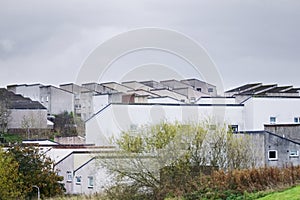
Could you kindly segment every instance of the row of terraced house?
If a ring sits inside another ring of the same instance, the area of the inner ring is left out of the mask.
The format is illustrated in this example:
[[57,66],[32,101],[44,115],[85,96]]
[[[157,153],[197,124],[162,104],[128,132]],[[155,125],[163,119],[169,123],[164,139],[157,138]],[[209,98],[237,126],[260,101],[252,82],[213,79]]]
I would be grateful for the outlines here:
[[[246,134],[251,137],[256,149],[260,154],[257,158],[257,166],[282,166],[288,164],[300,165],[299,155],[300,147],[300,100],[299,89],[292,86],[279,86],[275,84],[265,85],[261,83],[251,83],[227,91],[223,94],[218,93],[216,86],[196,79],[186,79],[184,80],[147,81],[134,81],[118,83],[114,82],[104,83],[88,83],[80,85],[72,83],[60,85],[59,87],[39,84],[27,85],[10,85],[5,89],[1,89],[11,100],[12,120],[9,121],[8,130],[20,128],[21,120],[29,111],[33,113],[44,113],[36,117],[42,122],[31,128],[39,128],[50,129],[54,124],[50,121],[55,115],[66,111],[75,115],[85,121],[85,134],[82,136],[83,140],[67,139],[56,142],[26,141],[40,144],[51,158],[55,160],[56,165],[64,179],[64,183],[68,193],[82,193],[89,194],[102,191],[105,187],[111,183],[110,178],[106,171],[97,165],[97,159],[101,159],[101,155],[115,151],[115,146],[111,142],[111,137],[118,137],[124,131],[129,130],[133,131],[144,125],[158,124],[162,121],[189,123],[199,122],[209,118],[213,119],[217,122],[228,124],[236,134]],[[25,107],[20,106],[22,101],[27,102]]]

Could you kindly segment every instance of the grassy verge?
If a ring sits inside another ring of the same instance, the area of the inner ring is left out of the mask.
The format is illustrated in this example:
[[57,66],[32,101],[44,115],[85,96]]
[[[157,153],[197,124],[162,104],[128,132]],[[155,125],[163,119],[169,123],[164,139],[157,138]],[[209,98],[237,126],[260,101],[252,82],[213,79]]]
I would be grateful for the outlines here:
[[257,199],[260,200],[300,200],[300,186],[297,186],[280,192],[276,192],[268,195],[262,198]]

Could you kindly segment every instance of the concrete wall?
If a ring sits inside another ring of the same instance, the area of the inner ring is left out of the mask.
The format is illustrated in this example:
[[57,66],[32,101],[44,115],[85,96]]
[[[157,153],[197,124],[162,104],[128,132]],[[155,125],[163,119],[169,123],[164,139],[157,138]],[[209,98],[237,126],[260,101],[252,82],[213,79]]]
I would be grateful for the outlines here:
[[[73,194],[74,174],[73,175],[74,169],[74,156],[72,153],[55,165],[55,169],[58,169],[58,175],[63,177],[63,181],[65,189],[67,194]],[[72,176],[72,180],[68,180],[68,174],[70,174]]]
[[[77,176],[81,177],[81,182],[80,184],[76,183],[74,185],[74,189],[73,191],[76,195],[76,193],[87,194],[87,195],[104,192],[105,188],[106,189],[113,184],[113,180],[111,176],[109,174],[106,169],[102,168],[99,164],[99,160],[95,159],[92,159],[89,161],[77,170],[74,173],[74,179]],[[93,177],[93,181],[94,181],[93,187],[92,188],[89,184],[88,185],[89,177]]]
[[273,133],[279,136],[287,138],[296,142],[300,143],[300,124],[277,124],[271,125],[273,124],[269,124],[264,126],[266,131],[272,132]]
[[40,84],[34,84],[32,85],[22,85],[8,86],[8,90],[14,92],[16,94],[20,94],[25,97],[27,97],[34,101],[39,101],[40,103]]
[[65,111],[74,113],[74,94],[55,87],[49,86],[44,86],[46,87],[41,87],[41,98],[40,102],[45,106],[50,114],[59,114]]
[[[209,94],[211,96],[217,96],[217,90],[216,86],[210,84],[205,82],[194,79],[190,79],[188,80],[184,80],[180,81],[191,86],[196,90],[199,91],[201,90],[202,93]],[[209,93],[209,89],[212,89],[211,93],[210,91]]]
[[158,124],[163,121],[173,122],[177,121],[185,123],[194,122],[199,122],[209,118],[211,118],[219,122],[225,122],[234,125],[238,125],[240,130],[244,130],[244,123],[242,109],[243,111],[243,106],[231,106],[227,107],[217,106],[204,106],[192,105],[188,106],[168,105],[121,105],[111,104],[95,116],[86,122],[86,141],[88,144],[105,145],[109,144],[112,136],[119,138],[120,132],[129,130],[133,127],[138,127],[144,125]]
[[246,127],[245,125],[246,130],[264,130],[264,124],[270,124],[270,117],[276,117],[276,123],[281,124],[287,124],[294,123],[294,117],[300,116],[300,98],[272,98],[254,97],[244,102],[245,108],[245,119]]
[[[280,137],[273,134],[267,133],[265,135],[265,162],[267,166],[271,166],[284,167],[284,166],[292,164],[296,166],[296,165],[300,165],[299,150],[300,152],[300,144],[290,141],[285,138]],[[277,151],[278,157],[277,159],[273,160],[268,159],[268,151],[273,150]],[[290,151],[298,151],[298,156],[290,156]]]
[[47,127],[47,110],[45,109],[11,109],[10,121],[9,121],[8,125],[8,129],[14,129],[25,128],[22,126],[22,122],[24,121],[24,119],[30,123],[30,128],[37,129],[46,129]]
[[156,97],[152,98],[148,98],[148,103],[160,103],[164,104],[162,103],[169,104],[184,104],[184,102],[179,101],[175,99],[168,97]]

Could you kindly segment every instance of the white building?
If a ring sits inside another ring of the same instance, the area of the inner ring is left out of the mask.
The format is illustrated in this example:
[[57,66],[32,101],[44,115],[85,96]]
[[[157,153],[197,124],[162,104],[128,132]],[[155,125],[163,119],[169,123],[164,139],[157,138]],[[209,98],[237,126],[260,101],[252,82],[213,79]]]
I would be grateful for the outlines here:
[[281,124],[300,123],[300,97],[297,89],[289,87],[277,87],[276,85],[249,84],[227,92],[227,97],[202,97],[193,104],[186,104],[177,99],[164,96],[153,98],[148,98],[148,103],[129,104],[127,103],[112,103],[98,111],[93,117],[86,121],[86,142],[98,145],[103,145],[110,144],[109,142],[112,137],[118,137],[122,131],[133,129],[141,126],[155,124],[164,121],[172,122],[177,121],[185,123],[192,122],[199,122],[209,118],[215,120],[220,123],[225,123],[232,126],[235,131],[255,131],[264,130],[264,125],[277,123]]
[[24,84],[22,85],[11,85],[7,86],[7,90],[14,92],[15,94],[19,94],[25,97],[27,97],[34,101],[37,101],[47,108],[48,114],[52,115],[59,114],[65,111],[70,112],[74,112],[74,94],[68,91],[49,85],[46,86],[41,84],[34,84],[30,85]]
[[98,112],[93,117],[86,121],[86,141],[88,144],[103,145],[109,145],[111,137],[118,137],[122,131],[131,130],[144,125],[148,125],[160,123],[162,121],[174,122],[176,121],[188,123],[191,122],[197,122],[205,120],[208,116],[220,122],[226,122],[227,124],[236,125],[242,129],[244,129],[245,124],[243,114],[244,106],[240,104],[213,104],[209,105],[205,104],[204,105],[198,104],[148,104],[110,104]]

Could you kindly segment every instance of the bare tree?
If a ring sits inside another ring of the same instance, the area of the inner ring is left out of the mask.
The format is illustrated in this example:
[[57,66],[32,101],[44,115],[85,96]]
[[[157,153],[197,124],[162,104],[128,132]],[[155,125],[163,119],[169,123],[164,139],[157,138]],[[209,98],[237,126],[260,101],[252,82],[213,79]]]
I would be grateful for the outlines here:
[[121,138],[115,141],[119,148],[118,152],[106,159],[101,157],[100,164],[118,177],[117,182],[123,182],[127,180],[140,189],[147,188],[155,194],[164,183],[160,176],[163,169],[167,169],[166,173],[170,176],[180,174],[179,178],[181,182],[186,177],[190,177],[193,169],[199,169],[205,166],[227,170],[246,168],[252,166],[251,155],[252,150],[247,138],[241,135],[233,134],[226,124],[212,124],[208,121],[201,124],[182,124],[176,123],[172,124],[164,122],[153,126],[145,126],[134,132],[129,131],[122,133]]
[[0,128],[1,128],[0,130],[2,134],[6,132],[7,132],[8,124],[10,122],[11,118],[11,111],[9,107],[10,103],[8,99],[2,95],[0,93]]

